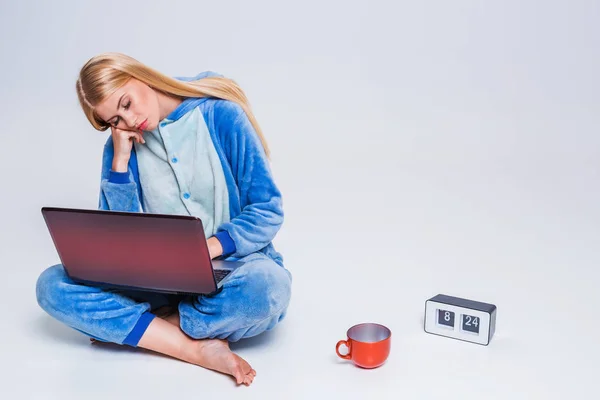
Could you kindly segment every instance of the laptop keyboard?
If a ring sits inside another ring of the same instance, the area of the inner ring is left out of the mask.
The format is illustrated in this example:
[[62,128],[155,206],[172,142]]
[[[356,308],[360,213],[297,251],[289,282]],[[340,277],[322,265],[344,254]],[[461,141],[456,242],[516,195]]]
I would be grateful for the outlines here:
[[228,275],[231,271],[232,270],[220,269],[213,269],[216,282],[218,283]]

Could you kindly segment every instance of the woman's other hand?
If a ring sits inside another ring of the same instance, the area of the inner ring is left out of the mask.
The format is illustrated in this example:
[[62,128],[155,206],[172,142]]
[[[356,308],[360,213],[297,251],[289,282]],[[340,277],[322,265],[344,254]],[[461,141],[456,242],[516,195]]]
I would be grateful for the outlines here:
[[223,251],[223,250],[222,246],[220,242],[215,236],[208,238],[207,243],[211,259],[213,259],[222,255]]
[[141,144],[145,143],[143,136],[141,131],[137,131],[125,130],[114,127],[111,127],[114,151],[112,167],[112,170],[116,172],[127,172],[128,168],[128,164],[134,140]]

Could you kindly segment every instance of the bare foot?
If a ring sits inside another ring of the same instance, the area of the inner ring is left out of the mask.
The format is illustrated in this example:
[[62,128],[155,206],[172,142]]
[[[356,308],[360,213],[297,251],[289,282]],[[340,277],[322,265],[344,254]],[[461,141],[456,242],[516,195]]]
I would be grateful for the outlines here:
[[[227,340],[209,339],[195,340],[185,336],[188,341],[183,348],[183,355],[180,351],[176,357],[199,366],[233,376],[238,384],[244,384],[249,387],[256,375],[256,371],[246,361],[230,350]],[[180,319],[177,309],[174,313],[160,316],[161,319],[179,328],[179,332],[183,334],[180,327]],[[90,341],[94,344],[104,343],[91,338]]]
[[[234,376],[238,384],[244,383],[247,386],[251,384],[257,372],[243,359],[231,351],[227,341],[215,339],[206,339],[204,340],[195,340],[194,359],[194,363],[210,369]],[[160,317],[164,320],[180,328],[180,318],[178,310],[176,308],[173,313]]]
[[247,387],[251,384],[257,372],[243,359],[231,351],[227,341],[216,339],[207,339],[205,340],[195,340],[193,343],[194,348],[192,349],[191,359],[193,363],[212,370],[231,375],[235,378],[238,385],[244,383]]

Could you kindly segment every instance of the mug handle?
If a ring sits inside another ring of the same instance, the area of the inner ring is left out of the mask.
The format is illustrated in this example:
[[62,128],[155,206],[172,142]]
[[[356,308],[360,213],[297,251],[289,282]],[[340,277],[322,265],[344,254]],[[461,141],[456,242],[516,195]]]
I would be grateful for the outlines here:
[[[337,355],[343,359],[350,360],[351,358],[351,341],[342,340],[338,342],[336,346],[336,351]],[[340,354],[339,349],[339,348],[343,343],[348,349],[348,353],[345,355]]]

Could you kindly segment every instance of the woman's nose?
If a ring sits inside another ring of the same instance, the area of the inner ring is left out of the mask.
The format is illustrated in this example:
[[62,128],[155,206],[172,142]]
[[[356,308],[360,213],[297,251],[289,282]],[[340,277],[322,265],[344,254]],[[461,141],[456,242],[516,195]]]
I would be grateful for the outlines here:
[[134,129],[136,128],[135,123],[136,123],[136,119],[135,116],[131,115],[129,117],[128,115],[126,119],[125,117],[125,121],[127,125],[130,129]]

